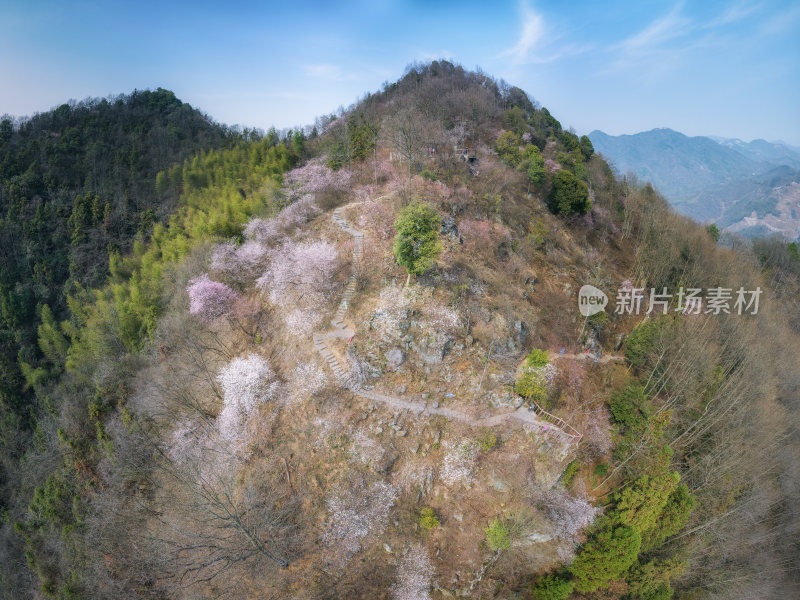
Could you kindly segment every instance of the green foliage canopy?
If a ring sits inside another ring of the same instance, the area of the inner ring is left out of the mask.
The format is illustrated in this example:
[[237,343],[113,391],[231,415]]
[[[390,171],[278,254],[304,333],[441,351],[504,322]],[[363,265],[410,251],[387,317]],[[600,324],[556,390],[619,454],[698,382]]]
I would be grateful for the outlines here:
[[566,600],[571,594],[574,588],[574,581],[558,575],[549,575],[542,578],[532,586],[532,593],[534,600]]
[[396,234],[393,246],[393,252],[397,262],[413,275],[422,275],[433,267],[438,256],[442,249],[438,234],[441,224],[441,219],[434,209],[429,205],[418,202],[413,202],[402,210],[395,224]]
[[575,590],[584,593],[592,592],[608,585],[610,581],[619,577],[633,564],[637,557],[641,546],[641,536],[635,528],[624,525],[604,527],[595,532],[572,563],[570,570],[575,579]]
[[509,549],[511,542],[511,532],[506,522],[500,519],[493,519],[489,524],[486,529],[487,542],[491,550],[496,551]]
[[549,197],[548,207],[554,214],[563,215],[585,214],[591,207],[588,186],[568,170],[562,169],[556,173],[553,178],[551,191]]

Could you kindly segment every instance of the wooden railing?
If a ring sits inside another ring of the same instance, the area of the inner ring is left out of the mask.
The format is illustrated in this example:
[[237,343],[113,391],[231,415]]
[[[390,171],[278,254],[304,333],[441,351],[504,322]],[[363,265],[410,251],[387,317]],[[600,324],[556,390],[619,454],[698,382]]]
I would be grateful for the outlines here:
[[570,438],[570,443],[574,443],[577,445],[582,438],[582,434],[569,424],[563,419],[545,410],[534,401],[529,399],[530,404],[533,406],[535,414],[550,423],[558,427],[566,435]]

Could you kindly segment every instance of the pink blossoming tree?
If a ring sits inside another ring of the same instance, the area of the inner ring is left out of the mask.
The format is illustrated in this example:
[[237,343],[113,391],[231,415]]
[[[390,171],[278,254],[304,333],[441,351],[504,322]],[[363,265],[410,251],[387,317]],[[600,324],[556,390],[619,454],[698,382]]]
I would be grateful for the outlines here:
[[190,281],[187,290],[190,301],[190,313],[205,322],[210,322],[227,313],[233,303],[239,295],[225,284],[211,280],[208,274],[204,274]]
[[[338,253],[334,245],[326,241],[300,242],[289,240],[273,253],[270,265],[256,284],[263,294],[267,295],[272,303],[283,308],[293,308],[286,312],[290,329],[305,334],[321,319],[320,308],[330,297],[335,286],[334,274],[339,265]],[[304,319],[302,323],[298,320],[301,315]]]

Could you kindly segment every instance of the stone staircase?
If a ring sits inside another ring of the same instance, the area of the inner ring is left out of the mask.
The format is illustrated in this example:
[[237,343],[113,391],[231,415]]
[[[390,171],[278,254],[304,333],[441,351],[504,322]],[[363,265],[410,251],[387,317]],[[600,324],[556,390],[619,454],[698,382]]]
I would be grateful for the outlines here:
[[341,228],[354,237],[354,248],[352,256],[352,271],[345,288],[343,297],[331,322],[334,330],[325,334],[317,333],[313,334],[314,347],[326,361],[340,383],[344,386],[354,390],[360,388],[360,382],[356,381],[327,343],[328,339],[342,338],[349,339],[355,332],[344,323],[347,310],[356,290],[356,277],[360,268],[363,251],[363,232],[351,227],[342,215],[342,207],[333,210],[333,220]]

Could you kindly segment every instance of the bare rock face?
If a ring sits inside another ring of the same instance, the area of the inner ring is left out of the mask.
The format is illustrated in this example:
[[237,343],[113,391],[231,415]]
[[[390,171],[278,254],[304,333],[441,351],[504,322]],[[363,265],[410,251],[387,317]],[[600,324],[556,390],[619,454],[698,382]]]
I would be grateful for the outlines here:
[[439,364],[443,361],[444,357],[453,344],[453,338],[449,334],[438,331],[422,335],[417,335],[411,343],[411,349],[418,354],[419,358],[424,364],[429,365]]
[[392,451],[384,453],[381,458],[372,464],[372,468],[375,472],[386,475],[391,471],[394,464],[399,456],[397,452]]
[[627,336],[625,334],[621,333],[616,335],[614,349],[615,351],[619,351],[621,349],[624,342]]
[[394,347],[387,351],[384,355],[387,365],[387,369],[393,371],[397,369],[405,360],[405,355],[401,349],[397,347]]

